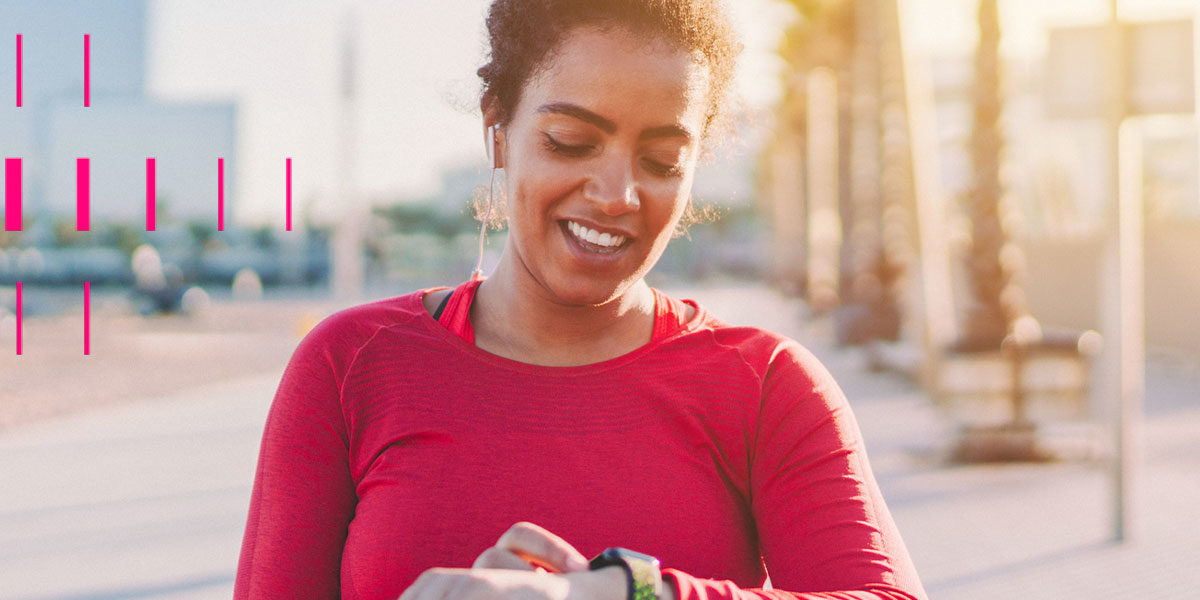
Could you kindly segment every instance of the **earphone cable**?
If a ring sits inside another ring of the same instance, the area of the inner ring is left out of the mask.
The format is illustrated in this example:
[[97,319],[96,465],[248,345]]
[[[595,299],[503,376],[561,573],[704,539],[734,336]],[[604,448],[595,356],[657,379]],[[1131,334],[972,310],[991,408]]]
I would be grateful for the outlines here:
[[482,271],[486,233],[487,226],[491,216],[494,200],[494,182],[497,168],[493,167],[491,170],[488,193],[486,200],[486,209],[481,223],[478,244],[478,254],[476,266],[471,276],[471,280],[479,280],[483,278],[483,271]]

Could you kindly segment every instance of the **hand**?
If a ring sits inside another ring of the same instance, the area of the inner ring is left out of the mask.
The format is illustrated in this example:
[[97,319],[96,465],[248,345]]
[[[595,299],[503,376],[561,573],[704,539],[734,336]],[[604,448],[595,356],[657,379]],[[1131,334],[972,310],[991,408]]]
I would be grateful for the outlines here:
[[405,591],[399,600],[625,600],[626,590],[625,575],[620,567],[608,567],[603,569],[562,574],[524,570],[502,569],[451,569],[435,568],[427,570]]
[[562,538],[535,524],[520,521],[509,528],[493,546],[484,551],[476,560],[471,569],[452,569],[436,568],[425,571],[401,596],[401,600],[475,599],[538,600],[624,600],[625,576],[620,568],[607,568],[589,572],[586,558]]
[[484,551],[473,564],[474,569],[508,569],[530,571],[539,570],[548,570],[555,573],[568,573],[588,570],[588,561],[581,553],[563,539],[541,527],[529,522],[518,522],[508,529],[493,546]]

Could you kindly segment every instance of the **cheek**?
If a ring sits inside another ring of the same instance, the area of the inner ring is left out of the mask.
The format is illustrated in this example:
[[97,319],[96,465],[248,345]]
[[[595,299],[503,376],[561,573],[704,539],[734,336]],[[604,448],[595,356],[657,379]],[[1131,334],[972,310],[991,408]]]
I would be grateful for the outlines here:
[[658,201],[653,204],[657,209],[653,216],[654,222],[662,224],[663,234],[668,238],[672,237],[677,224],[685,211],[689,201],[690,185],[664,185],[656,197]]
[[505,192],[509,229],[519,232],[537,224],[549,217],[549,212],[554,204],[571,193],[574,188],[572,180],[562,169],[547,165],[539,165],[524,163],[523,168],[506,175]]

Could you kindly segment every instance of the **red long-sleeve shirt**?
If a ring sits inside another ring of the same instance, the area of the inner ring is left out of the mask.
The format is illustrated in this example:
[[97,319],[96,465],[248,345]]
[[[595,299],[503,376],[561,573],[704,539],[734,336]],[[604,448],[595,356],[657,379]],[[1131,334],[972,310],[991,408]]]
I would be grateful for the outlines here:
[[[649,344],[609,361],[578,367],[541,367],[505,359],[474,347],[466,314],[475,287],[463,284],[439,324],[422,307],[423,291],[347,309],[324,320],[302,340],[284,373],[267,420],[236,583],[235,598],[397,598],[426,568],[467,567],[516,521],[532,521],[557,534],[589,557],[610,546],[624,546],[659,557],[681,600],[731,598],[924,598],[922,587],[870,471],[858,429],[841,390],[815,358],[794,341],[760,329],[725,325],[700,308],[684,323],[685,306],[655,291],[657,310],[653,339]],[[767,570],[775,591],[761,590]]]

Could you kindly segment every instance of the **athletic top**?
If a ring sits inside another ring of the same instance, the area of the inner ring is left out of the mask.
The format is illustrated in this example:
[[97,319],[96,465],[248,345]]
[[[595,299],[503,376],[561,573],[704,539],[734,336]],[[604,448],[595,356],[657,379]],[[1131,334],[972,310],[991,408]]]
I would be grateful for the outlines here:
[[[619,357],[584,366],[546,367],[510,360],[474,347],[469,310],[478,281],[458,286],[435,321],[423,308],[422,297],[438,287],[349,308],[326,318],[302,340],[284,372],[267,419],[236,582],[235,598],[299,598],[396,599],[426,568],[468,567],[516,521],[531,521],[555,533],[589,557],[613,545],[658,556],[666,582],[675,586],[681,600],[752,598],[924,598],[924,591],[871,473],[857,425],[842,392],[822,365],[794,340],[764,330],[723,324],[694,302],[674,300],[655,290],[655,323],[651,342]],[[774,591],[761,589],[769,572]],[[688,320],[685,303],[696,310]]]

